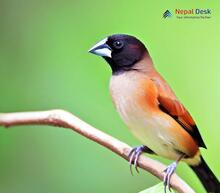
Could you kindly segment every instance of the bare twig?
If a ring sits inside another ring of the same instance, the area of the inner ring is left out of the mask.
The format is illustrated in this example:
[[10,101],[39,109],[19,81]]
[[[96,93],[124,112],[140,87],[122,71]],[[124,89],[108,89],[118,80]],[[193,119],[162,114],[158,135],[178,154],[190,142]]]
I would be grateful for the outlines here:
[[[50,111],[29,112],[7,113],[0,113],[0,125],[6,127],[22,125],[48,125],[62,127],[71,129],[82,135],[107,148],[127,160],[129,160],[128,155],[131,150],[131,147],[124,143],[93,127],[72,114],[66,111],[62,110],[48,110]],[[143,169],[149,172],[163,181],[163,175],[164,175],[162,171],[167,167],[159,162],[145,156],[141,155],[138,161],[138,165]],[[171,186],[180,193],[195,193],[184,181],[175,174],[171,178]]]

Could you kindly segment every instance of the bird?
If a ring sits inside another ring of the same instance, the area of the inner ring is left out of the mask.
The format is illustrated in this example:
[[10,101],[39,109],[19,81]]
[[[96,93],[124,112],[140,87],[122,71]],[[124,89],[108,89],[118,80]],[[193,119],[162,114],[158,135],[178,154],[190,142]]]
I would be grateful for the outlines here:
[[148,50],[140,40],[133,36],[125,34],[114,34],[108,36],[97,43],[88,52],[100,56],[108,63],[112,71],[112,75],[110,79],[110,92],[115,108],[126,125],[133,134],[143,144],[132,149],[129,156],[130,167],[134,166],[138,172],[138,166],[137,164],[139,156],[143,153],[148,153],[157,155],[175,161],[164,170],[164,191],[171,188],[170,180],[179,162],[182,161],[188,164],[199,178],[207,192],[220,193],[220,185],[219,181],[207,164],[201,154],[200,148],[206,148],[204,141],[194,120],[189,112],[179,100],[169,85],[156,69],[152,59]]

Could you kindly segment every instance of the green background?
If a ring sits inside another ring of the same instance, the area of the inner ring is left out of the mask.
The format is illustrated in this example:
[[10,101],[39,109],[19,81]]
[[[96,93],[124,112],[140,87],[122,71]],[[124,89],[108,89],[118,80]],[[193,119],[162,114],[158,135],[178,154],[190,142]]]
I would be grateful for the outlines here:
[[[45,0],[0,0],[0,112],[43,110],[59,108],[68,110],[99,129],[133,146],[140,144],[129,132],[119,117],[112,104],[108,88],[109,80],[111,73],[109,66],[100,58],[86,52],[87,50],[97,42],[108,35],[115,33],[125,33],[134,35],[142,40],[148,48],[154,61],[156,67],[167,80],[196,120],[208,149],[201,152],[217,176],[220,177],[220,167],[218,155],[220,145],[219,137],[220,93],[219,85],[220,81],[220,37],[220,5],[218,0],[208,1],[155,1],[151,0],[127,1],[116,1]],[[131,176],[129,170],[128,163],[108,150],[69,130],[43,126],[24,126],[8,129],[0,128],[0,193],[123,193],[135,193],[160,182],[154,176],[142,171],[140,175]],[[175,8],[189,9],[196,8],[212,8],[212,19],[178,19],[174,17],[163,20],[162,15],[165,10],[169,9],[172,13]],[[198,193],[203,193],[203,189],[195,175],[185,164],[181,163],[178,168],[177,173],[193,187]],[[157,157],[153,157],[167,164],[171,162]]]

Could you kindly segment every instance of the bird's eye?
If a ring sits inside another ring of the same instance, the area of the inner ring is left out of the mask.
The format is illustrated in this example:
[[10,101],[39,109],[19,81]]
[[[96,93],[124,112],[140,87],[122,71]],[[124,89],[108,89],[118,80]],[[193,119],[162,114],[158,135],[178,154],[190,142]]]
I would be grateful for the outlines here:
[[122,41],[115,41],[113,44],[114,48],[119,49],[121,49],[124,45]]

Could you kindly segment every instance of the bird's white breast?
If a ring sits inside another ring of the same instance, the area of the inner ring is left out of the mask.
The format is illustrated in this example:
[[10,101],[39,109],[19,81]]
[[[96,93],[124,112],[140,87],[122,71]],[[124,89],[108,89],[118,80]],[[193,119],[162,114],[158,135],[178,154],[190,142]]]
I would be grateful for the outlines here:
[[[147,94],[145,89],[139,86],[141,79],[148,78],[134,72],[128,72],[117,75],[113,75],[110,82],[110,90],[112,97],[114,103],[118,112],[125,123],[129,128],[134,135],[145,145],[151,149],[156,153],[165,157],[175,157],[176,155],[168,155],[166,150],[172,149],[172,140],[168,134],[170,132],[166,132],[171,128],[170,123],[167,119],[160,116],[152,111],[149,105],[149,109],[146,102],[144,109],[140,104],[138,99],[142,97],[147,97],[146,94]],[[169,153],[173,154],[173,150]]]

